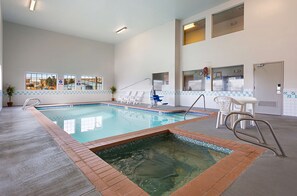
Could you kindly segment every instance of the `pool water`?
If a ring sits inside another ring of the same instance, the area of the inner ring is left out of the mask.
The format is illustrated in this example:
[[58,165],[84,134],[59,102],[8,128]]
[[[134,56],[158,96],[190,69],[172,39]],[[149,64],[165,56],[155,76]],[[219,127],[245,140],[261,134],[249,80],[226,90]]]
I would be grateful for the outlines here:
[[197,142],[199,143],[209,144],[178,135],[168,133],[166,134],[162,134],[145,139],[139,140],[97,152],[97,155],[125,175],[144,190],[151,195],[168,195],[184,185],[200,174],[208,168],[216,163],[221,159],[232,152],[228,149],[225,149],[221,152],[215,149],[222,149],[222,147],[215,146],[213,149],[198,145]]
[[[82,143],[119,135],[131,132],[178,122],[184,120],[183,113],[167,114],[160,114],[157,112],[146,111],[137,109],[125,109],[124,107],[110,106],[103,104],[94,104],[92,105],[79,105],[71,107],[64,107],[60,106],[50,107],[41,107],[37,109],[41,112],[65,131],[70,134],[73,138]],[[205,116],[204,114],[199,114],[195,115],[187,115],[187,119],[195,118]]]

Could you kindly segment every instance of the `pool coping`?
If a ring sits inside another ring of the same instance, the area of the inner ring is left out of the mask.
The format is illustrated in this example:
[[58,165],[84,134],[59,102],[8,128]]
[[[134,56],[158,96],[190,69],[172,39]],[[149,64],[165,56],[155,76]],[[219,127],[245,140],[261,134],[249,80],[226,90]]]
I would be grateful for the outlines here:
[[[157,112],[166,113],[179,113],[186,112],[186,109],[166,109],[158,108],[158,106],[150,107],[145,107],[138,105],[129,105],[123,104],[116,102],[112,102],[102,101],[100,102],[83,102],[64,104],[47,104],[37,106],[39,107],[61,107],[65,106],[84,105],[94,105],[99,104],[115,106],[127,108],[138,109],[138,110],[147,111]],[[190,109],[192,110],[188,113],[202,113],[206,114],[211,115],[216,112],[206,111],[205,111],[198,109]]]
[[[246,170],[249,165],[259,156],[265,151],[265,149],[247,144],[244,144],[229,140],[207,136],[199,133],[190,132],[177,128],[177,126],[191,122],[196,122],[210,117],[196,118],[171,124],[120,135],[85,143],[79,143],[35,108],[30,108],[29,110],[46,129],[54,139],[96,188],[99,191],[104,195],[149,195],[120,172],[115,169],[95,154],[94,152],[98,150],[126,143],[135,140],[163,133],[169,132],[216,145],[233,150],[233,152],[225,157],[217,163],[209,168],[185,185],[170,195],[189,195],[193,194],[200,195],[219,195],[227,189],[242,172]],[[216,115],[213,112],[210,116]]]

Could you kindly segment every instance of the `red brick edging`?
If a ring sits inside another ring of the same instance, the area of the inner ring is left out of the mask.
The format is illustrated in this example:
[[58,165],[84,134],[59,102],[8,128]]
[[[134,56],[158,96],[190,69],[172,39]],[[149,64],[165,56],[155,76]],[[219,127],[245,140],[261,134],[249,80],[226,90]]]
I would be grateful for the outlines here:
[[176,126],[190,122],[195,122],[209,117],[203,117],[198,119],[194,119],[154,128],[144,130],[94,141],[82,144],[75,140],[68,134],[46,117],[40,112],[34,108],[29,108],[31,112],[46,129],[51,134],[54,139],[86,176],[103,195],[149,195],[120,172],[115,169],[99,157],[93,152],[102,149],[129,142],[138,139],[147,137],[165,132],[169,132],[182,135],[194,139],[210,143],[233,150],[233,153],[227,156],[182,187],[171,195],[219,195],[230,186],[233,181],[259,156],[264,152],[264,149],[246,144],[242,144],[232,141],[211,137],[201,134],[184,131],[176,128]]

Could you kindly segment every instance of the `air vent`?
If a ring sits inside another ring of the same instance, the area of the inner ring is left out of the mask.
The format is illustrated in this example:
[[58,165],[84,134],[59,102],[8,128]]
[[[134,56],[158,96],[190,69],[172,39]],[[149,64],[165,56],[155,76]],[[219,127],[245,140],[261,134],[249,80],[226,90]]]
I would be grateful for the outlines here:
[[277,102],[273,101],[259,101],[258,104],[258,106],[267,107],[277,107]]

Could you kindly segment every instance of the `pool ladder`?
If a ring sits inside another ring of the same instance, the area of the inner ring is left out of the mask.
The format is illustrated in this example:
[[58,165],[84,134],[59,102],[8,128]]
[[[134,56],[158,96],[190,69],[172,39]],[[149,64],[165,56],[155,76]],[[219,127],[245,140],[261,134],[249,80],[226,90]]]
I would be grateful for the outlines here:
[[[277,138],[275,134],[271,124],[267,121],[260,119],[256,119],[252,114],[245,112],[232,112],[226,116],[225,121],[225,125],[229,130],[233,131],[234,135],[239,139],[246,142],[266,148],[271,150],[278,156],[282,157],[286,157],[286,155]],[[236,126],[243,121],[252,121],[254,124],[256,128],[261,139],[253,135],[246,133],[241,132],[237,130],[236,131]],[[278,149],[272,146],[273,145],[268,145],[260,128],[257,122],[261,122],[265,124],[269,129],[271,134],[277,145]],[[234,122],[234,123],[231,128],[228,124],[228,118],[233,115],[240,115],[245,117],[240,118]],[[244,135],[255,139],[258,142],[256,142],[242,137],[239,135]]]
[[186,112],[184,116],[184,121],[186,118],[186,116],[197,102],[202,96],[203,98],[204,103],[203,101],[204,104],[204,111],[206,111],[205,102],[205,95],[203,94],[201,94],[195,101],[191,106]]
[[[22,109],[25,110],[30,107],[34,107],[40,104],[42,102],[37,98],[30,98],[26,99],[23,105]],[[32,103],[33,104],[27,105],[30,101],[36,101]]]

